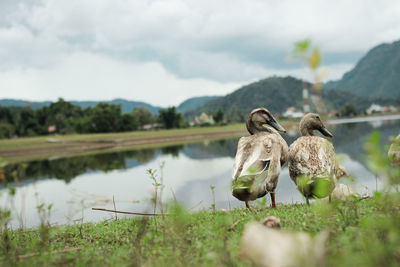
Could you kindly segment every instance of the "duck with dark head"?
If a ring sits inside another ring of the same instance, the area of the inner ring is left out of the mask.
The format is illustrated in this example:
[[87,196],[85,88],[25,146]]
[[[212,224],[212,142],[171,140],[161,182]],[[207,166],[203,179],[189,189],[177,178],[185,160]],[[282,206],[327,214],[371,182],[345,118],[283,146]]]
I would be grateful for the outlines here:
[[289,148],[289,173],[291,178],[296,184],[299,190],[305,197],[308,205],[309,203],[309,198],[322,198],[330,195],[335,187],[339,177],[347,175],[343,167],[339,166],[333,146],[327,139],[314,135],[314,131],[318,131],[326,137],[333,137],[323,123],[319,115],[314,113],[309,113],[304,116],[300,122],[300,131],[301,135]]
[[250,136],[240,138],[238,145],[233,168],[232,181],[231,187],[233,196],[240,200],[245,202],[247,208],[249,208],[249,202],[262,197],[269,193],[271,197],[272,207],[276,208],[275,199],[275,189],[277,185],[281,167],[286,162],[288,151],[288,145],[278,132],[286,132],[284,128],[277,122],[269,110],[265,108],[257,108],[250,112],[246,121],[246,126]]

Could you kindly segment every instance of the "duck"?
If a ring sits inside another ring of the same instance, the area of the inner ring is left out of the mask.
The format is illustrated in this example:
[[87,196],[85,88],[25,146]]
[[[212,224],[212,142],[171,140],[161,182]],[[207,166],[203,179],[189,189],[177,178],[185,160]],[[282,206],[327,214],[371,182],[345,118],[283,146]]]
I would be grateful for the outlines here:
[[390,146],[388,153],[388,156],[393,166],[400,166],[400,134],[395,138],[393,138],[392,143]]
[[275,191],[280,173],[281,167],[287,160],[288,154],[288,146],[285,140],[281,136],[278,132],[287,132],[276,120],[268,109],[264,108],[256,108],[250,112],[246,120],[246,127],[250,135],[239,139],[232,174],[232,181],[231,185],[232,195],[238,199],[245,202],[246,207],[250,209],[249,202],[265,196],[268,193],[270,193],[272,208],[276,208],[275,197]]
[[333,136],[324,125],[319,115],[315,113],[307,113],[300,122],[299,127],[301,135],[297,140],[290,145],[289,150],[289,157],[288,161],[290,177],[297,186],[298,190],[306,197],[306,202],[309,206],[309,198],[318,198],[331,197],[331,194],[335,187],[339,178],[347,175],[346,170],[341,166],[338,163],[333,145],[327,139],[314,135],[314,131],[317,130],[325,136],[332,138]]

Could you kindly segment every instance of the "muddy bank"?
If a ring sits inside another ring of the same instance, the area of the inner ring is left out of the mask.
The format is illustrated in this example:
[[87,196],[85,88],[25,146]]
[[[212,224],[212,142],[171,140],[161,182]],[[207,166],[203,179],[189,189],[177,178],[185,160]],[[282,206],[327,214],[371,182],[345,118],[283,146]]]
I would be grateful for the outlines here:
[[130,149],[142,148],[172,144],[181,143],[196,142],[204,140],[213,140],[239,136],[248,134],[243,128],[239,130],[229,131],[193,133],[158,136],[150,136],[132,137],[111,139],[97,140],[67,140],[52,138],[47,138],[46,143],[35,146],[11,148],[12,149],[0,149],[0,156],[10,163],[43,159],[48,158],[56,158],[74,156],[81,154]]

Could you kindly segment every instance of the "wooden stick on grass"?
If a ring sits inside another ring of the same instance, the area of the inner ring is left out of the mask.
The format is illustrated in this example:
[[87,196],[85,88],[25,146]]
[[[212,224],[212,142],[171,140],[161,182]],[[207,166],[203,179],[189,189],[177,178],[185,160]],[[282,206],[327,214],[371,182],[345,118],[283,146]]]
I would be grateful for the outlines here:
[[[115,199],[114,198],[114,194],[113,197],[114,210],[116,210]],[[116,211],[115,214],[115,220],[118,220],[118,217]]]
[[[112,210],[101,208],[92,208],[92,210],[104,211],[109,212],[119,213],[126,214],[136,215],[147,216],[161,216],[164,214],[150,213],[146,213],[132,212],[124,211]],[[167,215],[169,214],[165,214],[163,215]]]

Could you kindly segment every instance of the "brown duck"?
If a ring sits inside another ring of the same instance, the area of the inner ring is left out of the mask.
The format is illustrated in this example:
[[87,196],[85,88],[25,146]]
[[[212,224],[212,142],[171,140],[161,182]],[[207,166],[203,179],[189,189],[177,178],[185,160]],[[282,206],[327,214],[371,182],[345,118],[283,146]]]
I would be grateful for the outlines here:
[[263,108],[257,108],[250,112],[246,121],[246,125],[247,129],[251,135],[249,136],[240,138],[234,163],[233,170],[231,187],[233,196],[242,201],[245,201],[246,207],[249,208],[248,202],[264,196],[269,192],[271,197],[272,207],[275,208],[275,189],[277,185],[281,167],[287,160],[288,146],[284,139],[280,135],[277,131],[286,132],[284,128],[278,123],[267,109]]
[[330,196],[336,184],[339,177],[346,175],[346,171],[338,164],[333,145],[327,140],[318,136],[314,136],[314,130],[320,131],[324,136],[333,137],[331,133],[326,128],[321,120],[319,115],[314,113],[309,113],[304,116],[300,122],[300,129],[301,137],[296,140],[289,148],[289,173],[291,178],[296,184],[299,190],[305,197],[308,205],[309,203],[309,198],[320,198]]

